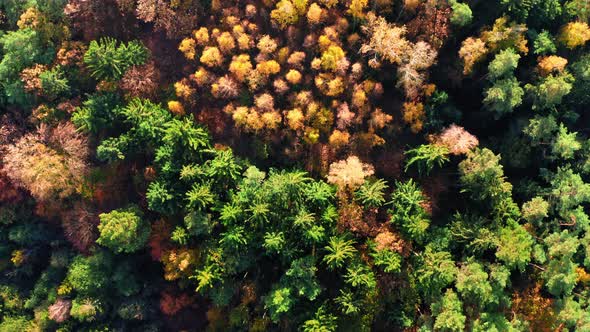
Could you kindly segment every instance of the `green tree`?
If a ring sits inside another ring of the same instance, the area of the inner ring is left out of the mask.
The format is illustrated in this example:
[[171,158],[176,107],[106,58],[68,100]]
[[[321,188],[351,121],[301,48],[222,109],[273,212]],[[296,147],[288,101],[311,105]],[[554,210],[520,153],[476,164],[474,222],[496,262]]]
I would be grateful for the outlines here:
[[468,4],[459,2],[455,0],[448,1],[451,5],[452,10],[452,14],[450,19],[451,23],[457,26],[461,26],[462,27],[470,24],[473,18],[472,11]]
[[99,215],[100,219],[100,223],[98,227],[100,234],[97,243],[108,247],[117,253],[129,253],[134,252],[144,247],[150,234],[150,224],[142,218],[142,214],[138,207],[130,206],[129,208],[114,210],[108,213],[103,213]]
[[484,271],[483,266],[479,263],[475,261],[468,261],[462,265],[457,274],[456,286],[457,290],[461,295],[463,299],[471,303],[476,304],[482,307],[493,300],[493,296],[492,294],[493,290],[488,278],[488,273]]
[[401,228],[404,234],[414,241],[421,241],[425,239],[427,234],[427,230],[430,225],[430,219],[423,205],[427,201],[417,184],[411,179],[406,182],[396,182],[396,190],[392,193],[390,202],[391,208],[389,212],[391,215],[391,223]]
[[512,75],[517,67],[520,56],[514,49],[511,48],[500,51],[490,63],[488,67],[488,73],[490,81],[495,81],[502,78],[506,78]]
[[474,149],[467,154],[467,158],[459,164],[460,182],[464,189],[463,190],[470,193],[472,198],[480,201],[491,200],[494,204],[499,201],[505,199],[510,196],[512,186],[509,182],[505,181],[503,167],[500,163],[500,156],[495,154],[487,148],[481,149]]
[[548,31],[542,30],[536,37],[533,43],[534,51],[535,54],[539,55],[552,54],[556,52],[557,50],[554,39]]
[[537,109],[541,110],[546,109],[553,109],[562,102],[563,97],[567,95],[571,92],[575,78],[570,73],[564,72],[563,73],[556,75],[551,74],[541,80],[537,85],[527,84],[525,88],[533,100],[533,109]]
[[440,300],[432,304],[431,307],[432,313],[435,318],[434,329],[438,331],[464,331],[466,320],[466,316],[463,314],[461,301],[453,290],[448,289]]
[[575,132],[568,133],[567,128],[562,124],[560,124],[559,130],[555,139],[552,144],[552,153],[556,158],[560,158],[564,160],[572,159],[574,157],[574,153],[582,148],[582,144],[577,140],[577,133]]
[[438,298],[441,294],[442,289],[450,285],[456,278],[458,271],[451,254],[446,251],[436,251],[429,246],[428,245],[421,255],[415,273],[418,284],[418,290],[428,299]]
[[90,70],[93,77],[99,80],[119,80],[130,67],[144,64],[147,60],[149,55],[148,51],[139,41],[131,41],[128,43],[119,43],[116,39],[106,37],[96,41],[92,41],[89,46],[87,51],[84,56],[84,62]]
[[521,271],[524,271],[526,264],[531,260],[532,247],[534,243],[532,236],[520,225],[513,223],[500,229],[497,244],[496,258],[505,263],[508,268],[517,268]]
[[343,267],[345,262],[349,260],[353,257],[357,250],[353,247],[354,241],[349,239],[345,236],[334,236],[329,239],[328,244],[325,248],[326,252],[323,258],[324,264],[325,262],[330,269],[337,269]]
[[515,77],[511,77],[495,81],[491,87],[484,91],[485,97],[483,101],[486,108],[493,112],[496,119],[499,118],[505,114],[510,113],[523,102],[522,101],[525,92]]
[[442,167],[445,162],[449,161],[449,152],[448,148],[442,145],[432,144],[423,144],[418,147],[404,152],[409,159],[406,163],[405,170],[407,172],[411,165],[417,164],[419,173],[422,174],[429,174],[435,166]]

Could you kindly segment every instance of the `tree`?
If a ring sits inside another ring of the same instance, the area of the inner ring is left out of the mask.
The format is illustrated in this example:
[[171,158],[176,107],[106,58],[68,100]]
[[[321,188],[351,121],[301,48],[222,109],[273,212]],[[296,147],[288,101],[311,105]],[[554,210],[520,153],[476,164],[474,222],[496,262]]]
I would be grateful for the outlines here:
[[555,45],[554,39],[548,31],[542,30],[536,37],[533,44],[535,54],[540,55],[555,53],[557,49]]
[[509,197],[512,187],[510,183],[505,181],[503,167],[500,163],[500,156],[495,154],[490,150],[486,148],[482,149],[475,149],[467,154],[467,158],[459,164],[460,178],[460,182],[464,188],[463,190],[469,192],[472,198],[477,200],[484,201],[489,199],[495,202]]
[[575,79],[569,72],[563,71],[565,72],[555,75],[551,74],[541,80],[538,85],[527,84],[525,88],[533,98],[533,109],[552,109],[562,103],[562,99],[571,92]]
[[522,272],[531,259],[532,248],[534,243],[532,236],[522,226],[512,222],[511,224],[500,229],[497,241],[497,246],[496,257],[503,262],[510,268],[517,268]]
[[11,31],[0,36],[0,43],[3,53],[0,62],[0,84],[2,87],[9,103],[26,106],[31,104],[24,93],[22,80],[21,82],[19,75],[23,69],[33,66],[34,63],[44,64],[49,62],[52,55],[51,50],[44,48],[36,31],[27,28],[15,31]]
[[488,280],[488,273],[484,271],[483,267],[480,263],[473,261],[468,261],[462,265],[457,274],[456,286],[457,290],[464,300],[465,300],[478,305],[482,307],[493,301],[492,286]]
[[6,154],[3,158],[4,168],[16,184],[29,190],[34,197],[41,201],[47,201],[53,199],[64,199],[76,193],[81,185],[88,170],[87,159],[89,154],[86,137],[76,131],[72,123],[62,123],[53,128],[51,128],[43,124],[38,127],[37,131],[28,134],[19,139],[15,144],[8,147]]
[[449,161],[448,155],[450,151],[445,145],[437,144],[423,144],[416,148],[406,151],[406,155],[410,159],[406,162],[405,171],[407,171],[413,164],[417,164],[419,173],[422,174],[429,174],[435,166],[442,167],[444,163]]
[[429,216],[424,208],[426,200],[422,192],[411,178],[408,182],[396,182],[396,190],[392,193],[390,202],[391,208],[389,212],[391,215],[391,223],[401,228],[404,234],[413,240],[421,242],[427,237],[427,230],[430,224]]
[[117,80],[121,79],[128,69],[133,66],[143,65],[147,60],[149,55],[147,50],[139,41],[132,41],[128,43],[120,43],[116,40],[112,38],[103,38],[98,41],[92,41],[89,46],[87,51],[84,56],[84,62],[90,70],[93,77],[99,80]]
[[329,173],[327,178],[329,183],[336,184],[340,190],[353,190],[359,187],[365,182],[365,178],[373,174],[375,169],[370,164],[362,163],[358,157],[354,156],[349,156],[346,160],[342,160],[331,164]]
[[353,245],[355,241],[350,240],[343,236],[334,236],[329,239],[328,245],[324,248],[326,251],[323,261],[332,270],[340,268],[344,266],[344,263],[352,258],[356,252],[356,250]]
[[110,277],[113,267],[112,258],[109,253],[103,251],[99,251],[91,256],[86,257],[81,255],[75,256],[67,271],[66,281],[81,297],[90,296],[96,296],[105,295],[105,290],[111,286],[111,281]]
[[545,238],[545,243],[548,248],[548,252],[550,259],[546,269],[542,274],[543,277],[546,281],[546,286],[549,292],[556,296],[570,295],[576,285],[577,279],[577,275],[576,270],[577,264],[572,261],[573,255],[576,253],[580,243],[576,236],[572,236],[566,229],[560,233],[553,233]]
[[574,157],[574,153],[582,148],[582,144],[576,138],[577,132],[568,133],[567,128],[562,124],[560,124],[560,127],[556,137],[552,144],[552,153],[556,158],[560,158],[564,160],[572,159]]
[[108,213],[103,213],[99,215],[100,221],[98,227],[100,234],[97,243],[108,247],[117,253],[129,253],[134,252],[144,247],[148,239],[150,232],[150,224],[142,219],[141,212],[137,207],[131,206],[124,209],[114,210]]
[[564,44],[567,48],[572,49],[580,46],[584,46],[586,42],[590,40],[590,28],[586,22],[570,22],[563,27],[560,32],[559,41]]
[[488,67],[488,73],[490,81],[495,81],[501,78],[511,75],[517,67],[520,56],[511,48],[504,50],[500,51],[490,63]]
[[384,191],[388,188],[386,181],[379,179],[377,180],[364,182],[355,193],[355,197],[363,206],[368,207],[372,207],[377,208],[381,206],[385,203],[385,195]]
[[455,280],[458,270],[450,252],[444,251],[437,251],[430,246],[427,246],[420,257],[415,274],[418,284],[418,290],[428,299],[434,299],[441,296],[441,291]]
[[468,4],[459,2],[455,0],[450,1],[452,11],[452,15],[449,21],[454,25],[462,27],[470,24],[473,18],[472,11]]
[[463,331],[465,326],[466,318],[462,311],[462,303],[455,292],[448,288],[443,297],[438,302],[434,302],[431,306],[432,313],[436,318],[434,324],[434,328],[438,331]]
[[483,100],[485,107],[494,113],[494,117],[497,119],[508,113],[510,113],[521,104],[525,93],[523,88],[520,85],[518,81],[515,77],[510,77],[508,78],[502,79],[495,81],[491,87],[484,91],[485,98]]

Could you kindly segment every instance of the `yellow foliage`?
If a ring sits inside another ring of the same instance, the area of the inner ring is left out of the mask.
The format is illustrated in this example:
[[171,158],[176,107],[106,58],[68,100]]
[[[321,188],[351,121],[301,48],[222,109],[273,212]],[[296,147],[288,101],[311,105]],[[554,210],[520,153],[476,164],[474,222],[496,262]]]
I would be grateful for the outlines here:
[[264,35],[259,41],[257,45],[257,47],[263,55],[264,54],[270,54],[274,52],[277,48],[278,46],[275,40],[270,37],[269,35]]
[[563,43],[567,48],[572,49],[583,45],[590,40],[590,28],[586,22],[570,22],[561,29],[561,32],[559,37],[559,41]]
[[327,50],[322,53],[321,62],[323,70],[337,71],[338,64],[345,56],[345,52],[338,46],[329,46]]
[[26,256],[23,250],[14,250],[12,253],[11,262],[17,267],[21,265],[24,263]]
[[483,59],[486,55],[488,51],[486,47],[485,43],[482,39],[470,37],[463,41],[461,49],[459,51],[459,56],[463,59],[464,67],[463,74],[467,75],[471,73],[475,64]]
[[347,131],[334,130],[331,135],[330,134],[329,141],[330,145],[335,146],[333,147],[339,148],[344,146],[348,144],[350,139],[350,135]]
[[364,90],[359,88],[356,88],[353,93],[351,103],[352,101],[352,105],[359,109],[364,107],[367,103],[368,99]]
[[164,266],[164,278],[169,281],[176,280],[182,277],[188,277],[194,270],[194,265],[198,255],[198,251],[189,249],[183,248],[181,249],[174,249],[162,255],[162,262]]
[[312,24],[313,25],[318,24],[322,21],[323,9],[316,3],[312,3],[309,8],[307,13],[307,17],[308,23]]
[[364,44],[361,48],[361,53],[368,53],[373,52],[378,54],[383,59],[395,64],[401,64],[403,60],[402,56],[407,56],[411,51],[411,43],[404,38],[407,29],[404,26],[400,27],[395,26],[389,23],[382,17],[376,17],[373,15],[368,15],[368,26],[370,30],[371,37],[368,43]]
[[288,59],[290,55],[290,49],[287,47],[282,47],[278,52],[277,56],[277,60],[280,64],[284,64]]
[[577,281],[584,284],[590,283],[590,273],[586,272],[584,268],[580,267],[576,268],[577,277]]
[[321,3],[328,8],[334,7],[334,6],[338,4],[339,0],[319,0],[320,4]]
[[238,46],[240,50],[248,50],[253,47],[253,42],[249,35],[245,34],[240,34],[237,38],[237,40]]
[[299,71],[295,70],[290,70],[286,75],[285,77],[288,82],[294,85],[300,83],[302,79],[302,75]]
[[320,137],[320,134],[318,129],[314,128],[306,128],[305,132],[304,139],[308,144],[314,144],[318,142]]
[[244,82],[253,69],[253,65],[250,61],[250,56],[246,54],[241,54],[240,56],[234,57],[229,67],[229,70],[239,82]]
[[364,18],[365,14],[363,12],[368,4],[368,0],[352,0],[349,6],[348,13],[355,18],[360,19]]
[[275,111],[271,111],[273,112],[267,112],[262,114],[261,119],[263,123],[265,128],[273,130],[278,129],[278,128],[282,121],[282,118],[279,112]]
[[207,44],[209,42],[209,38],[210,38],[208,29],[206,27],[202,27],[198,30],[193,31],[193,35],[194,39],[198,44],[203,46]]
[[270,60],[268,61],[264,61],[258,64],[257,64],[256,68],[258,72],[265,76],[268,76],[279,73],[281,69],[280,64],[274,60]]
[[186,58],[190,60],[194,60],[196,51],[195,49],[196,45],[196,41],[191,38],[186,38],[181,41],[181,42],[178,48],[184,55],[185,57]]
[[546,76],[554,72],[562,72],[567,64],[568,60],[559,56],[551,55],[552,56],[547,56],[540,59],[538,64],[540,75]]
[[57,290],[57,294],[60,296],[66,296],[70,294],[73,290],[72,286],[68,283],[67,282],[60,285]]
[[194,79],[197,84],[197,85],[202,86],[208,82],[210,76],[206,69],[202,67],[200,67],[195,73],[194,75]]
[[176,96],[180,98],[186,99],[190,99],[191,97],[195,92],[195,90],[190,87],[182,82],[176,82],[174,85]]
[[176,115],[184,115],[185,113],[185,111],[183,106],[180,102],[176,101],[169,101],[168,103],[168,107],[171,112]]
[[25,12],[22,13],[16,25],[21,29],[29,28],[34,29],[38,27],[40,23],[40,19],[42,18],[42,13],[35,7],[33,6],[28,8]]
[[295,24],[299,19],[299,13],[295,5],[289,0],[280,0],[276,5],[276,9],[271,11],[271,18],[276,21],[281,28],[284,29],[291,25]]
[[288,111],[286,117],[288,126],[293,130],[298,130],[303,129],[304,125],[304,120],[305,118],[303,112],[298,108]]
[[221,66],[223,63],[223,57],[221,53],[217,47],[206,47],[201,56],[200,59],[201,62],[210,67]]
[[328,96],[334,97],[339,95],[344,92],[345,85],[343,79],[340,77],[336,77],[328,82],[328,89],[326,93],[324,93]]
[[511,47],[524,54],[528,53],[527,40],[525,36],[527,29],[525,25],[512,23],[508,23],[508,17],[504,16],[499,18],[495,21],[491,31],[484,31],[481,38],[487,45],[490,49],[494,51]]
[[234,49],[236,45],[235,41],[232,35],[228,32],[224,32],[218,37],[217,38],[217,42],[222,53],[226,54],[230,54]]
[[424,108],[423,104],[419,102],[406,102],[403,106],[403,119],[406,124],[410,125],[411,130],[413,133],[417,133],[421,131],[423,127],[423,123],[425,119],[425,115]]

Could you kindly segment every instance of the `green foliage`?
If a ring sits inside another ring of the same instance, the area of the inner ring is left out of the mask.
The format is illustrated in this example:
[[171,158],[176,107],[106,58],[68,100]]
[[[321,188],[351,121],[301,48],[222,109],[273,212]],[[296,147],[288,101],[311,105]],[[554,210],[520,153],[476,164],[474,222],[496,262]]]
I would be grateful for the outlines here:
[[517,68],[519,59],[521,58],[519,54],[515,52],[515,50],[511,48],[500,51],[490,63],[488,67],[488,71],[489,79],[493,81],[513,75],[515,69]]
[[429,217],[424,208],[423,204],[426,200],[422,192],[416,183],[411,179],[406,182],[396,182],[396,188],[391,197],[391,210],[389,211],[392,215],[391,222],[401,228],[405,235],[411,239],[417,241],[421,241],[425,239],[427,234],[427,230],[430,225]]
[[533,109],[543,110],[546,109],[552,109],[561,103],[563,98],[571,92],[575,79],[570,73],[565,72],[556,76],[554,75],[550,75],[542,79],[537,85],[527,84],[525,87],[527,91],[533,100]]
[[575,132],[569,133],[566,127],[562,124],[560,124],[559,130],[555,139],[552,145],[552,153],[556,158],[560,158],[565,160],[574,158],[574,153],[582,148],[582,144],[576,139],[577,133]]
[[431,299],[440,296],[442,289],[451,284],[455,279],[458,273],[458,270],[450,253],[446,251],[435,251],[432,247],[427,246],[420,258],[415,274],[418,285],[418,290],[427,298]]
[[518,81],[515,77],[511,77],[495,81],[491,87],[484,91],[485,98],[483,100],[485,107],[494,113],[494,117],[497,119],[508,113],[510,113],[521,104],[525,93]]
[[449,156],[449,151],[447,147],[435,144],[423,144],[416,148],[406,151],[405,153],[409,160],[406,163],[405,169],[406,173],[412,164],[417,164],[419,173],[422,174],[429,174],[433,170],[435,166],[442,167],[444,163],[449,161],[448,154]]
[[96,41],[92,41],[89,46],[87,51],[84,55],[84,62],[90,70],[93,77],[99,80],[119,80],[131,66],[140,65],[144,64],[147,60],[149,56],[148,50],[138,41],[131,41],[128,43],[119,43],[116,39],[106,37]]
[[354,241],[349,239],[345,236],[334,236],[329,239],[328,244],[325,248],[326,253],[323,259],[324,263],[332,270],[337,269],[343,267],[345,262],[346,262],[352,258],[356,252],[356,250],[353,245]]
[[72,115],[72,121],[77,128],[82,132],[96,134],[103,130],[106,130],[112,127],[114,123],[118,118],[121,111],[119,107],[121,103],[121,99],[118,95],[110,93],[98,93],[88,97],[83,103]]
[[552,54],[556,52],[557,50],[554,39],[548,31],[543,30],[535,37],[533,45],[534,49],[534,53],[538,55]]
[[488,279],[488,273],[484,271],[483,266],[479,263],[472,261],[464,263],[458,272],[457,277],[456,286],[457,290],[465,300],[477,305],[482,306],[492,301],[493,297],[492,293],[493,289]]
[[65,76],[63,71],[60,67],[56,67],[40,74],[41,84],[43,90],[43,94],[50,100],[54,100],[61,96],[67,96],[70,90],[69,81]]
[[103,251],[99,252],[87,257],[79,255],[75,257],[69,267],[66,279],[67,283],[81,296],[89,296],[106,295],[105,291],[111,284],[110,278],[113,265],[111,256],[107,253]]
[[470,193],[471,197],[476,200],[482,201],[489,200],[496,201],[504,199],[510,194],[512,187],[510,183],[505,181],[503,167],[500,163],[500,156],[495,154],[490,150],[485,148],[483,149],[476,149],[469,152],[466,159],[459,164],[460,178],[460,182],[464,188],[463,190]]
[[498,236],[496,256],[499,260],[505,263],[508,268],[517,268],[521,271],[524,271],[526,264],[531,260],[532,247],[534,243],[533,239],[521,225],[514,224],[501,228]]
[[442,298],[438,301],[433,303],[431,307],[432,313],[436,318],[434,324],[434,328],[438,331],[463,331],[465,326],[466,318],[462,311],[462,303],[455,292],[450,289],[448,289]]
[[54,51],[51,49],[44,49],[36,31],[29,29],[21,29],[23,30],[11,31],[0,36],[0,44],[3,53],[0,62],[0,85],[3,89],[9,103],[21,106],[30,106],[30,101],[24,91],[24,86],[19,75],[22,70],[37,63],[44,64],[49,62]]
[[473,18],[472,11],[468,4],[459,2],[455,0],[450,1],[452,10],[452,14],[450,19],[451,23],[457,26],[462,26],[460,27],[466,26],[470,24]]
[[377,208],[381,206],[385,203],[385,191],[388,187],[387,182],[381,179],[378,179],[374,181],[365,181],[361,186],[355,193],[356,200],[366,207],[370,207]]
[[129,253],[134,252],[144,247],[150,233],[150,224],[142,218],[142,214],[138,207],[130,206],[129,208],[114,210],[108,213],[104,213],[100,214],[100,223],[98,227],[100,234],[97,243],[105,246],[117,253]]

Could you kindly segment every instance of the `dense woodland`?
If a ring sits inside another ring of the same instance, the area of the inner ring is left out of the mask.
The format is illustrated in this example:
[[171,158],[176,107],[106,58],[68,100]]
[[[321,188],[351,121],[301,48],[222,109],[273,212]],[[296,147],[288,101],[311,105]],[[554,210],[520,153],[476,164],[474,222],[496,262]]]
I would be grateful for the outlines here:
[[590,331],[590,13],[589,0],[0,0],[0,331],[253,331]]

